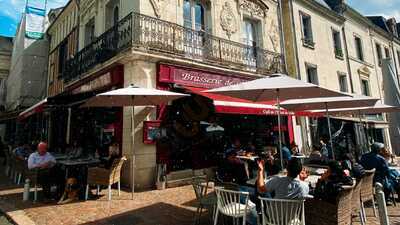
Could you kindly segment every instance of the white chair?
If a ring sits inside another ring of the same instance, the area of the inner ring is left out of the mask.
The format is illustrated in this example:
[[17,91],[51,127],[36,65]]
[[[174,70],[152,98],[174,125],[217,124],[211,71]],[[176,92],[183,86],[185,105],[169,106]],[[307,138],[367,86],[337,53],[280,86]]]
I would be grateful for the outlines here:
[[291,200],[277,199],[263,198],[259,197],[261,204],[262,219],[261,224],[264,225],[305,225],[304,204],[304,200]]
[[238,225],[241,218],[242,218],[242,224],[245,225],[246,223],[246,216],[252,206],[249,200],[249,192],[242,192],[230,190],[225,189],[221,187],[215,187],[215,191],[217,196],[217,209],[214,218],[214,225],[218,225],[218,217],[220,213],[223,215],[233,218],[233,224]]

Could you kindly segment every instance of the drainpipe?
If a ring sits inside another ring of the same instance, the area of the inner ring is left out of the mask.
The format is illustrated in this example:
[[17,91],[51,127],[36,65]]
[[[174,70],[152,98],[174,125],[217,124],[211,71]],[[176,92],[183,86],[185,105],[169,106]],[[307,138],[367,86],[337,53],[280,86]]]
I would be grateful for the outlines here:
[[346,55],[346,61],[348,73],[349,77],[351,93],[355,93],[354,88],[352,74],[351,66],[350,61],[348,47],[346,34],[345,27],[345,22],[344,25],[342,27],[342,32],[344,43]]
[[[382,91],[379,79],[378,72],[379,66],[379,62],[376,61],[375,48],[375,46],[373,40],[373,36],[371,32],[371,28],[369,26],[368,31],[369,35],[372,49],[374,65],[375,65],[375,72],[377,83],[377,84],[379,91],[379,97],[383,102],[383,99],[381,91]],[[383,74],[382,75],[383,77]]]

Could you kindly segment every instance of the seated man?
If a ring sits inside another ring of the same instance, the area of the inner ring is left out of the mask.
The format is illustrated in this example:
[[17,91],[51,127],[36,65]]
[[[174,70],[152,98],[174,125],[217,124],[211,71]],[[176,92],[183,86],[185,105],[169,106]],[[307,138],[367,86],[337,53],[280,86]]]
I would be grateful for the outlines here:
[[288,162],[287,167],[287,176],[276,176],[266,181],[264,167],[265,163],[263,159],[258,162],[259,171],[258,169],[257,188],[260,193],[270,193],[273,198],[282,199],[303,199],[307,197],[309,193],[309,188],[306,183],[298,179],[298,177],[301,172],[303,168],[301,161],[297,159],[293,158]]
[[385,195],[387,199],[392,188],[389,182],[388,181],[389,171],[389,167],[388,163],[385,159],[381,154],[383,154],[385,150],[385,147],[383,143],[381,143],[375,142],[375,143],[371,145],[371,152],[365,154],[361,156],[360,164],[367,170],[375,169],[374,182],[374,183],[377,182],[381,183],[384,187]]
[[37,148],[37,152],[32,153],[29,157],[28,160],[28,167],[30,170],[34,169],[38,169],[38,183],[43,187],[43,191],[45,196],[45,198],[50,198],[50,190],[51,184],[52,184],[56,183],[54,181],[56,177],[50,169],[55,165],[56,161],[54,157],[49,153],[47,152],[48,148],[46,143],[44,142],[40,142]]

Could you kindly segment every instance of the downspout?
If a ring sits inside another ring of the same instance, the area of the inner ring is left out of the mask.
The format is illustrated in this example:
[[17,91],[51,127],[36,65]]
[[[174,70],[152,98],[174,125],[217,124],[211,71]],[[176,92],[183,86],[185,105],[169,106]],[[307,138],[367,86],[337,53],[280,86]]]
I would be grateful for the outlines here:
[[342,27],[342,33],[344,41],[346,56],[346,61],[348,73],[349,77],[351,93],[355,93],[354,91],[354,87],[353,82],[352,73],[350,61],[348,48],[347,37],[345,29],[345,22]]
[[[369,35],[372,49],[373,57],[375,68],[375,72],[377,83],[379,95],[379,97],[383,102],[383,99],[381,91],[382,91],[379,79],[378,72],[379,66],[379,62],[376,61],[376,57],[375,53],[376,49],[373,40],[373,36],[371,32],[371,27],[369,27],[368,30]],[[383,77],[383,74],[382,75]]]

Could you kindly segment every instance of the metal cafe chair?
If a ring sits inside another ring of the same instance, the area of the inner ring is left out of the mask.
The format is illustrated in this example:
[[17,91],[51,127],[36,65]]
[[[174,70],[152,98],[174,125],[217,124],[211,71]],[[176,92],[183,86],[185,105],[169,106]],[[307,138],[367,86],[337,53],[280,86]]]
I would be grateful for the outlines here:
[[305,225],[304,202],[304,200],[291,200],[277,199],[265,198],[259,197],[261,204],[261,212],[262,218],[261,225]]
[[198,206],[196,212],[194,223],[195,224],[199,224],[200,222],[203,209],[205,208],[211,211],[212,209],[212,218],[214,217],[215,211],[216,201],[216,197],[214,193],[212,193],[208,194],[209,183],[203,178],[193,178],[192,183],[193,188],[198,202]]
[[216,212],[214,218],[214,225],[218,224],[219,213],[220,214],[233,218],[233,224],[238,225],[241,218],[242,220],[242,224],[245,225],[246,223],[246,216],[250,207],[251,209],[249,198],[249,192],[244,192],[229,190],[219,187],[215,187],[215,191],[217,196],[217,207]]

